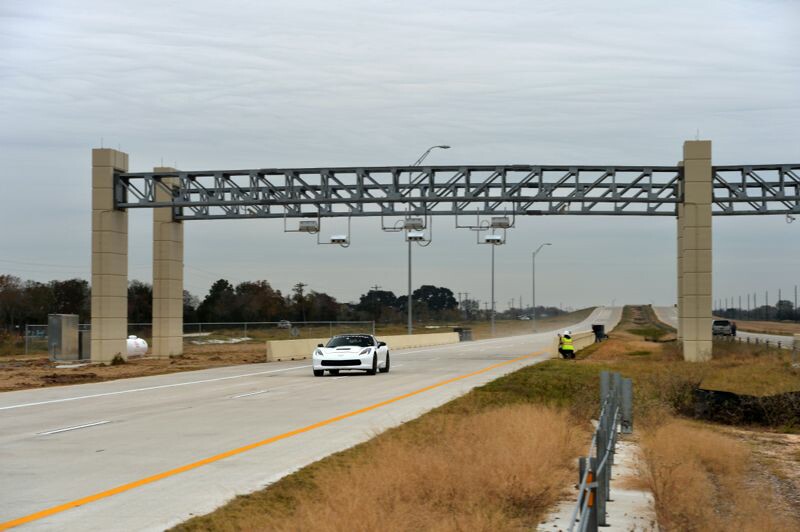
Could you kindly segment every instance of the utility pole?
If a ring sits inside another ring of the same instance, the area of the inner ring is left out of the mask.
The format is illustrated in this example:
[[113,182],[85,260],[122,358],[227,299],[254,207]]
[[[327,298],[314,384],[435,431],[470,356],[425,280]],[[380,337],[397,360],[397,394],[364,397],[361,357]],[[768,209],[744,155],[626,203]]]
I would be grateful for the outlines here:
[[535,262],[536,256],[541,249],[546,246],[553,245],[550,243],[542,243],[536,250],[532,252],[532,326],[534,333],[536,330],[536,296],[535,283],[536,279],[535,270]]
[[412,243],[409,239],[408,243],[408,276],[407,299],[407,334],[409,335],[413,334],[412,315],[413,310],[412,295]]
[[[407,312],[407,332],[410,336],[413,332],[412,317],[413,306],[412,295],[412,241],[408,239],[408,267]],[[450,149],[450,145],[437,145],[429,147],[411,166],[418,167],[434,149]],[[409,173],[409,185],[412,181],[412,175]]]

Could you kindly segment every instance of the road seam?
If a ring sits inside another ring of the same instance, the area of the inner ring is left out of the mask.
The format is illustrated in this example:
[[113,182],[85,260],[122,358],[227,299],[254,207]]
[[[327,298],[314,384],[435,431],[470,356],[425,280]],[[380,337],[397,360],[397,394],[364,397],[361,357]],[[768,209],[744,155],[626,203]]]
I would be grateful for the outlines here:
[[48,435],[61,433],[69,431],[101,425],[107,424],[112,422],[109,420],[95,422],[64,428],[58,429],[37,433],[37,435]]

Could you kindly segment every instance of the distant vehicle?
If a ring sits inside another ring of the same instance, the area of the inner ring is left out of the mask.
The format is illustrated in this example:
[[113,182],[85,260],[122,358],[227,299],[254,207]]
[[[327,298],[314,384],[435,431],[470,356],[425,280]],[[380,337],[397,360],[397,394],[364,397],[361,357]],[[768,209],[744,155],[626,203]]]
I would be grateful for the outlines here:
[[367,334],[348,334],[335,336],[328,341],[327,345],[319,344],[312,356],[313,375],[318,377],[323,376],[326,370],[332,375],[338,375],[341,370],[360,370],[374,376],[377,372],[388,373],[390,369],[390,356],[388,348],[385,342],[378,341],[374,336]]
[[735,323],[729,320],[714,320],[712,323],[712,334],[716,336],[716,335],[725,336],[736,336],[736,327]]
[[292,324],[290,321],[286,320],[280,320],[276,326],[280,329],[290,329],[292,328]]
[[531,320],[531,317],[527,315],[521,315],[516,318],[519,320]]

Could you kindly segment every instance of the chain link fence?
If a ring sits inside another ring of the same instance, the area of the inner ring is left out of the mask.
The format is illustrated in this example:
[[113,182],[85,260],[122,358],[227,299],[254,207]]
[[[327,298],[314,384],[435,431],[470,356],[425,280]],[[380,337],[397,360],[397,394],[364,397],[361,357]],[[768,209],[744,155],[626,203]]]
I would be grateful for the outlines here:
[[[183,323],[184,343],[196,345],[229,344],[275,340],[303,338],[330,337],[338,334],[359,333],[368,333],[375,334],[375,321],[309,321],[291,322],[286,319],[275,322],[207,322]],[[48,325],[30,324],[25,326],[24,342],[25,354],[48,354]],[[128,323],[128,335],[134,335],[152,344],[152,323]],[[91,331],[91,324],[79,324],[79,331]]]

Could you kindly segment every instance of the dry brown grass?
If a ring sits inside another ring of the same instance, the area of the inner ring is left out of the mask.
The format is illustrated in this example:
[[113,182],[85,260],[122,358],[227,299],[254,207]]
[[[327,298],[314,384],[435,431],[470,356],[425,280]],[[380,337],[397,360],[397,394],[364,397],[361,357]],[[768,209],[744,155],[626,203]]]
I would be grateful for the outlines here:
[[464,415],[435,413],[367,442],[350,459],[317,466],[310,482],[294,483],[294,488],[284,489],[279,485],[247,497],[240,497],[215,512],[180,525],[177,530],[269,530],[286,531],[311,530],[324,532],[393,530],[400,531],[433,530],[530,530],[574,478],[574,458],[585,445],[586,435],[564,411],[536,405],[517,404]]
[[739,330],[757,333],[781,335],[785,335],[800,334],[800,323],[792,322],[779,322],[767,321],[745,320],[734,320]]
[[734,530],[739,531],[788,531],[800,529],[800,522],[787,511],[774,491],[774,487],[767,482],[755,470],[756,465],[749,447],[740,441],[695,423],[672,419],[646,434],[642,441],[649,473],[650,487],[655,496],[659,523],[663,530],[700,531]]

